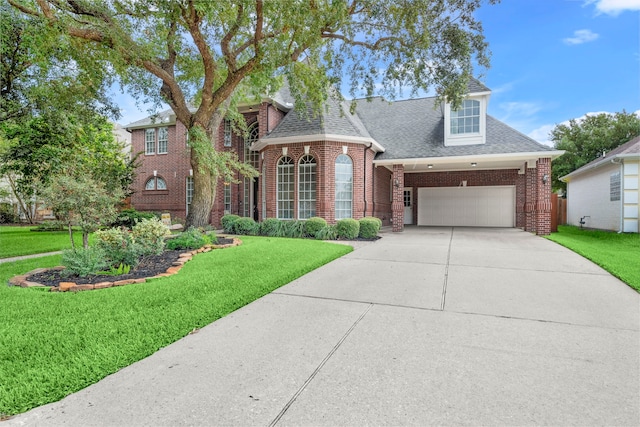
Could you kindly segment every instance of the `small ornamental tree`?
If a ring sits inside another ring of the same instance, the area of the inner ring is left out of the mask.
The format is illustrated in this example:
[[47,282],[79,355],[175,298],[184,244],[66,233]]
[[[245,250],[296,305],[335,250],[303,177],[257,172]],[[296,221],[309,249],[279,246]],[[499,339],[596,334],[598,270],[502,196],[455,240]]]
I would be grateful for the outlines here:
[[123,199],[123,192],[117,188],[107,191],[102,184],[96,181],[87,174],[75,176],[59,175],[51,178],[50,184],[44,191],[42,195],[48,206],[52,208],[56,215],[68,228],[72,246],[75,250],[73,238],[73,225],[80,227],[83,237],[83,247],[88,249],[88,235],[101,227],[109,224],[114,221],[117,215],[116,205]]

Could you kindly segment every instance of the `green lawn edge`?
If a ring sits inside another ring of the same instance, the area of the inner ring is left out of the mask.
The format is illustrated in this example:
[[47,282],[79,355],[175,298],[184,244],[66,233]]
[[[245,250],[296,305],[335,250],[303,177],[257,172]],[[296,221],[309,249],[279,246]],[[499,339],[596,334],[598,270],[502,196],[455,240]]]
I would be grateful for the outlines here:
[[[37,226],[34,225],[30,226],[0,226],[0,259],[42,253],[55,252],[71,248],[71,244],[68,231],[31,231]],[[82,235],[80,231],[74,231],[74,242],[77,247],[82,247]]]
[[619,233],[596,230],[587,230],[572,226],[558,226],[558,232],[553,233],[546,238],[567,248],[595,263],[628,285],[633,289],[640,292],[640,234],[634,233]]
[[[313,270],[352,251],[351,246],[314,240],[241,236],[242,245],[197,255],[176,275],[139,284],[75,293],[53,293],[42,290],[0,286],[0,418],[24,412],[32,408],[53,402],[84,388],[182,338],[195,329],[201,328]],[[58,266],[60,255],[0,264],[0,282],[5,285],[9,278],[38,267]]]

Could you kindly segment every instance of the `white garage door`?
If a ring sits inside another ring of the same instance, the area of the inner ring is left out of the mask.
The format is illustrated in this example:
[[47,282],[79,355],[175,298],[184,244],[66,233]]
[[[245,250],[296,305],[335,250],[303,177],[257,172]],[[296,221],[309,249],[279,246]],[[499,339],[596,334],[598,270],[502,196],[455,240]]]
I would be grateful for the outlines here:
[[494,186],[474,187],[452,187],[418,188],[418,225],[443,226],[515,227],[515,186]]

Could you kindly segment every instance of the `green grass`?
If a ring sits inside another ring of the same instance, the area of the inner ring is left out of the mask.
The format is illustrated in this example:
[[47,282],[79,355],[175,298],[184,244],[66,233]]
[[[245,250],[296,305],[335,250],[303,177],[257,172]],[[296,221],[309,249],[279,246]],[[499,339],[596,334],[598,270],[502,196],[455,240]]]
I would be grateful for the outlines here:
[[[30,231],[37,226],[0,226],[0,258],[6,258],[10,257],[40,253],[52,252],[71,248],[69,236],[67,231]],[[82,245],[82,236],[80,231],[74,231],[74,240],[77,247]]]
[[[76,293],[52,293],[33,288],[29,289],[0,286],[0,417],[23,412],[31,408],[55,401],[83,388],[185,336],[195,328],[200,328],[251,302],[310,271],[351,251],[349,246],[312,240],[256,237],[242,236],[243,245],[196,255],[177,275],[140,284]],[[58,255],[0,264],[0,282],[4,284],[11,277],[38,267],[57,265],[61,260]]]
[[636,233],[618,234],[619,233],[594,230],[583,230],[573,226],[558,226],[558,232],[546,237],[566,247],[592,261],[623,281],[636,290],[640,292],[640,235]]

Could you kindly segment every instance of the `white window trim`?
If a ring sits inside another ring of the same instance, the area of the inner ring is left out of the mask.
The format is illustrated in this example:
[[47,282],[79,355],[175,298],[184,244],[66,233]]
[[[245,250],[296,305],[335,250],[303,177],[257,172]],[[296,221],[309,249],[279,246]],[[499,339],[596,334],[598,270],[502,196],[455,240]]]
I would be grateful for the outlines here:
[[479,133],[465,133],[451,134],[451,104],[445,102],[444,113],[445,138],[444,142],[445,146],[456,146],[467,145],[486,144],[486,120],[488,99],[488,95],[483,95],[479,96],[470,96],[464,100],[475,100],[479,102],[480,112],[479,111],[480,116]]
[[[158,140],[157,143],[157,154],[167,154],[168,152],[169,140],[169,132],[168,127],[159,127],[157,133]],[[164,151],[160,151],[161,144],[161,140],[166,142],[166,150]],[[166,139],[162,140],[161,139],[161,132],[165,134]]]
[[[145,147],[145,155],[155,155],[156,153],[156,130],[155,128],[151,128],[149,129],[145,129],[144,135]],[[147,136],[151,134],[153,134],[153,151],[149,151],[149,143],[151,142]]]

